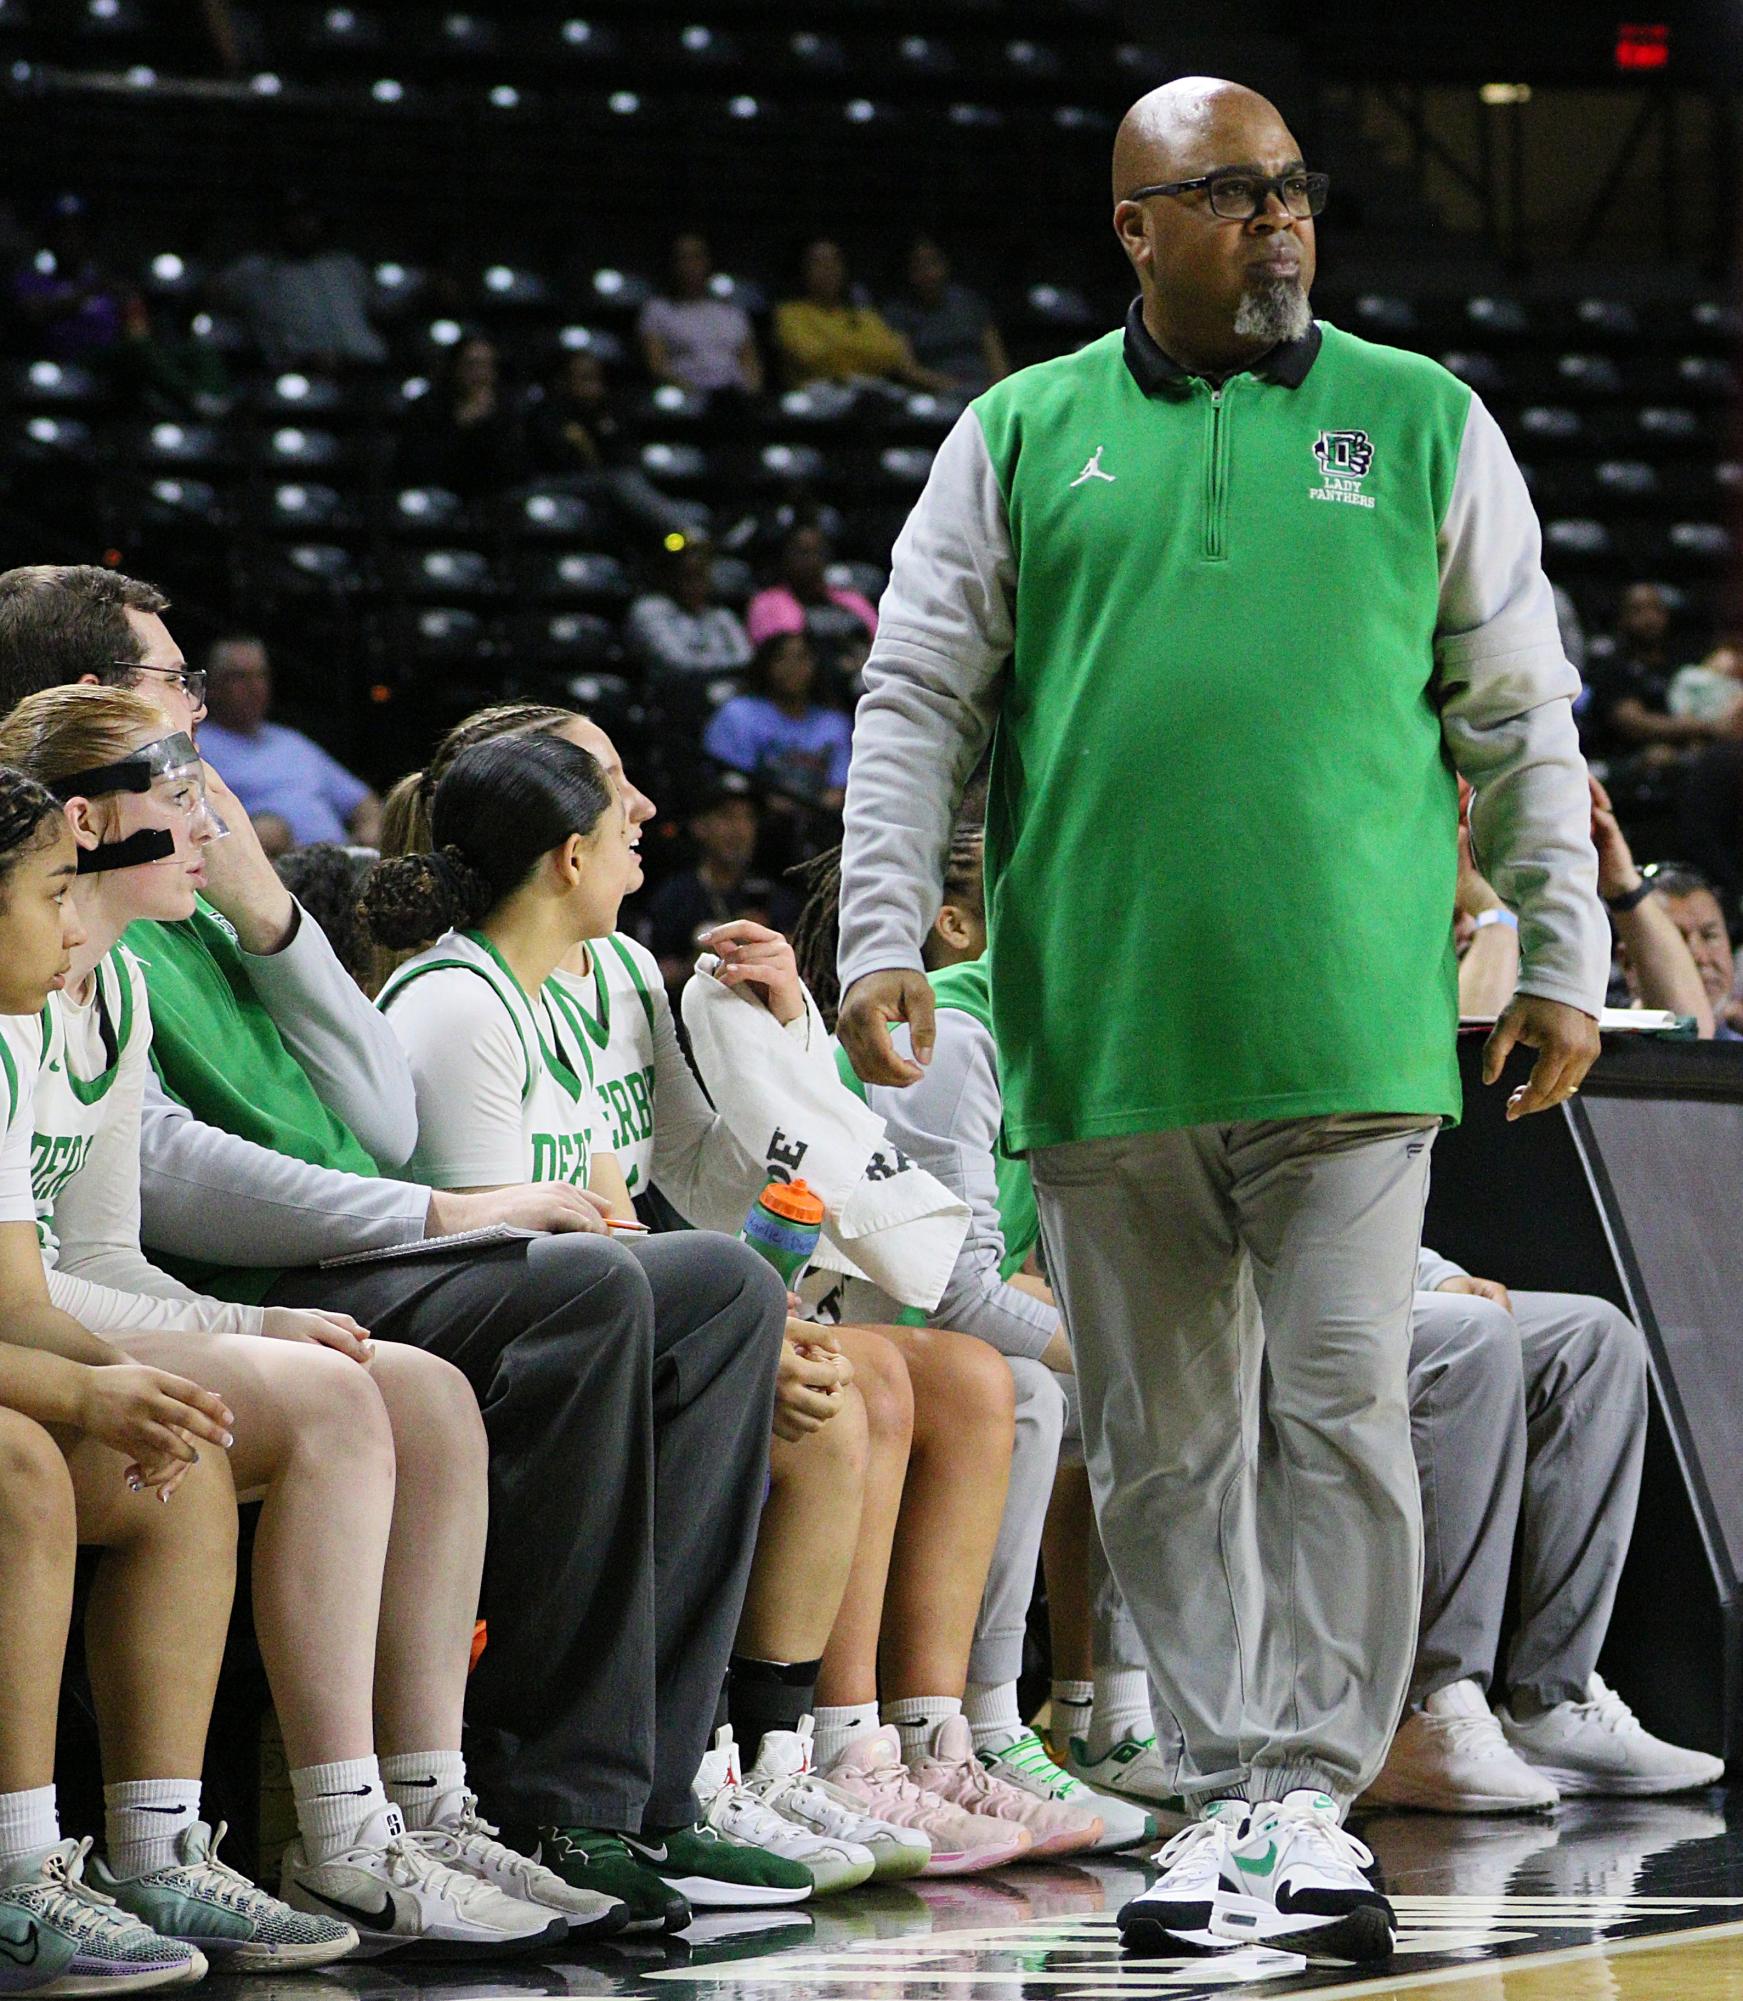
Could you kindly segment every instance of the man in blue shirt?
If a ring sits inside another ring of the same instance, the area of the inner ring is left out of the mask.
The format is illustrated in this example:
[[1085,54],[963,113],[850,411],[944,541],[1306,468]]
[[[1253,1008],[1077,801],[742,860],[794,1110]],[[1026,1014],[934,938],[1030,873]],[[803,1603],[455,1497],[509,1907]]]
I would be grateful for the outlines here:
[[207,717],[198,734],[201,752],[236,794],[251,817],[274,814],[289,826],[295,846],[337,841],[372,847],[379,843],[381,806],[373,791],[302,732],[267,720],[271,699],[271,673],[265,644],[257,638],[237,636],[215,641],[207,658]]

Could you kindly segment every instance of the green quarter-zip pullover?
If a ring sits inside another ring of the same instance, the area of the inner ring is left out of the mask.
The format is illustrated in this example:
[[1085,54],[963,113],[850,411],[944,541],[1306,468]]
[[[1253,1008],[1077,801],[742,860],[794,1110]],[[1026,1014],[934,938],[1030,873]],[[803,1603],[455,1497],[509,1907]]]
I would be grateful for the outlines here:
[[1469,390],[1434,362],[1321,326],[1218,385],[1187,374],[1161,353],[1134,310],[1125,330],[997,384],[956,425],[898,545],[856,726],[843,875],[842,983],[878,967],[919,964],[960,784],[993,734],[986,854],[991,1002],[1012,1148],[1201,1124],[1367,1111],[1457,1115],[1456,970],[1450,937],[1456,854],[1456,765],[1477,787],[1475,826],[1485,865],[1522,918],[1523,987],[1598,1012],[1609,958],[1570,699],[1579,683],[1563,658],[1525,486],[1492,419]]

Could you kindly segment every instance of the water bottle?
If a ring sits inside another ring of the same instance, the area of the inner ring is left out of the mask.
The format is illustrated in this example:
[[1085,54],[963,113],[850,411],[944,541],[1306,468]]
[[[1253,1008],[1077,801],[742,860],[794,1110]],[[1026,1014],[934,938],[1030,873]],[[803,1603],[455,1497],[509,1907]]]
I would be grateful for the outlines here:
[[825,1213],[823,1201],[801,1180],[769,1183],[746,1218],[740,1237],[780,1272],[789,1290],[793,1289],[817,1249]]

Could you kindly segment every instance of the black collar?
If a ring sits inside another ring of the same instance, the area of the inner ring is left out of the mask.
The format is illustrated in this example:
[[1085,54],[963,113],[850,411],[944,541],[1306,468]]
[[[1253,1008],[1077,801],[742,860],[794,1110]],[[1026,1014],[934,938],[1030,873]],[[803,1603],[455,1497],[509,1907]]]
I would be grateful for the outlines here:
[[[1192,379],[1192,375],[1159,346],[1143,321],[1141,299],[1135,299],[1128,310],[1124,335],[1124,361],[1137,384],[1146,397],[1165,393]],[[1300,387],[1315,362],[1322,344],[1322,331],[1316,320],[1301,339],[1277,344],[1242,371],[1291,389]]]

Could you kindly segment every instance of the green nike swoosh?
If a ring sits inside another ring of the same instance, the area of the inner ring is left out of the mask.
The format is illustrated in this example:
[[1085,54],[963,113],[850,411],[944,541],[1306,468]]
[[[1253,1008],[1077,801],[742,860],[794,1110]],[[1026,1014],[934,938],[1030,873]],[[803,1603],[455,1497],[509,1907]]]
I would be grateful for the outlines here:
[[1271,1841],[1262,1857],[1251,1860],[1236,1853],[1233,1858],[1237,1868],[1245,1874],[1254,1875],[1262,1875],[1270,1872],[1274,1866],[1277,1858],[1277,1844]]

